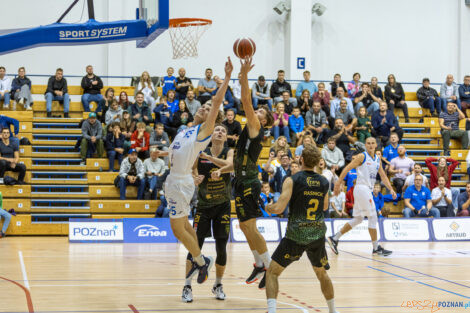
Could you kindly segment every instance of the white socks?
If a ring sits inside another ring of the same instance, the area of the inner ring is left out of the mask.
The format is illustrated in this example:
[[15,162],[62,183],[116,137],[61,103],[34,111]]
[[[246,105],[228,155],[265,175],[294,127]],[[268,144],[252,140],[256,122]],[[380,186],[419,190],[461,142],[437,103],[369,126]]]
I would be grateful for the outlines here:
[[272,299],[267,299],[268,309],[268,313],[275,313],[276,311],[276,299],[270,298]]
[[222,284],[222,277],[217,277],[215,278],[214,287],[215,287],[220,284]]
[[200,256],[194,257],[194,261],[199,265],[197,266],[201,266],[205,265],[205,260],[202,254],[198,255]]
[[263,265],[263,261],[260,256],[259,254],[256,250],[252,250],[252,253],[254,257],[255,261],[256,267],[262,267]]
[[266,251],[266,252],[260,255],[261,260],[263,261],[264,265],[265,268],[268,269],[271,261],[271,258],[268,251]]
[[339,241],[339,239],[342,235],[342,234],[339,230],[333,237],[333,239],[337,241],[338,239]]
[[185,285],[187,285],[191,286],[192,284],[192,278],[187,278],[185,281]]
[[336,313],[335,303],[334,298],[333,299],[327,300],[327,304],[329,309],[329,313]]
[[377,250],[377,249],[379,245],[378,241],[372,241],[373,249],[376,250]]

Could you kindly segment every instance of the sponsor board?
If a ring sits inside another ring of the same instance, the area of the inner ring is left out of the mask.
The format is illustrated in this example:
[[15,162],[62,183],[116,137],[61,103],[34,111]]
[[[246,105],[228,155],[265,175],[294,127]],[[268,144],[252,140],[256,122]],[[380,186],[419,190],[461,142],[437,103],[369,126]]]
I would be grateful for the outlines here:
[[[282,219],[278,222],[280,223],[280,227],[281,237],[283,238],[285,235],[287,227],[288,220],[286,219]],[[331,236],[332,236],[332,227],[331,220],[329,219],[325,219],[325,223],[327,227],[327,230],[325,235],[326,237]]]
[[[368,229],[368,221],[363,219],[362,223],[356,226],[351,230],[345,234],[340,238],[340,241],[371,241]],[[351,219],[333,219],[333,233],[337,232]],[[378,240],[381,240],[381,235],[379,229],[377,229]]]
[[69,242],[123,242],[123,224],[121,220],[93,219],[69,219]]
[[382,225],[383,229],[384,239],[390,241],[429,241],[431,238],[430,234],[428,221],[425,219],[397,219],[388,219],[382,220]]
[[[256,220],[258,230],[262,234],[266,241],[271,242],[275,242],[280,241],[281,237],[280,237],[278,220],[271,218],[260,218]],[[231,219],[231,226],[232,242],[246,242],[246,238],[241,229],[240,230],[239,219]]]
[[437,241],[455,241],[470,240],[470,218],[442,218],[440,219],[433,219],[431,223],[432,223],[434,238]]
[[123,218],[124,230],[124,243],[177,243],[176,237],[173,234],[169,218]]

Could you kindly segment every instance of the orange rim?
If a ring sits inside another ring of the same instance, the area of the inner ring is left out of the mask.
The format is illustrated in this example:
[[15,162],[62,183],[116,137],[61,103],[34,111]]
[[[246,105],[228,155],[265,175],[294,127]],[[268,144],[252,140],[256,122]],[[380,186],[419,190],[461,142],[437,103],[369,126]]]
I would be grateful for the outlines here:
[[212,20],[199,18],[177,18],[173,19],[169,19],[169,27],[184,27],[199,26],[210,25],[212,24]]

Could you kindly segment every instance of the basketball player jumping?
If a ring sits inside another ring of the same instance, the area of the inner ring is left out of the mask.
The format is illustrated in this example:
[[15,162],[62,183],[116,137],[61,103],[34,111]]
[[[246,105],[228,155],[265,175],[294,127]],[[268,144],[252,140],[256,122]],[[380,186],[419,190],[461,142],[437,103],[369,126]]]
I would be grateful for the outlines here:
[[[357,172],[357,178],[354,190],[354,196],[353,219],[344,225],[343,228],[334,235],[327,238],[328,243],[335,254],[338,254],[337,244],[340,237],[362,222],[365,216],[368,218],[368,227],[373,247],[373,254],[385,256],[391,255],[392,251],[386,250],[378,244],[377,235],[377,215],[374,202],[372,197],[372,193],[378,171],[384,185],[391,191],[393,199],[396,199],[396,194],[392,187],[388,178],[382,168],[380,158],[374,154],[377,144],[375,137],[368,137],[365,143],[367,151],[357,155],[350,164],[343,169],[338,181],[343,181],[346,175],[351,169],[356,168]],[[337,195],[340,193],[340,184],[336,184],[334,190],[334,194]]]
[[[211,224],[212,226],[212,233],[215,239],[215,246],[217,255],[215,263],[216,271],[216,278],[212,291],[218,300],[224,300],[226,296],[223,290],[222,279],[224,273],[227,258],[226,247],[228,240],[230,231],[231,195],[231,179],[230,174],[224,174],[214,180],[211,176],[212,172],[216,171],[220,168],[233,163],[233,151],[224,145],[227,140],[227,130],[225,126],[220,124],[215,127],[211,140],[212,146],[207,148],[199,157],[193,168],[193,175],[198,186],[198,192],[197,196],[198,202],[193,226],[196,231],[198,242],[201,250],[206,237],[211,237]],[[182,302],[193,302],[191,283],[192,279],[190,276],[186,281],[182,294]],[[192,255],[188,252],[187,271],[189,273],[191,266]]]
[[[190,212],[190,202],[193,196],[195,189],[195,183],[192,174],[192,167],[198,156],[208,146],[219,112],[219,107],[223,101],[233,68],[229,57],[225,65],[225,78],[212,102],[212,106],[205,104],[196,112],[194,119],[194,126],[181,131],[175,138],[169,149],[171,164],[170,173],[167,178],[164,186],[165,194],[170,212],[170,221],[173,232],[176,238],[186,247],[193,257],[192,266],[188,273],[187,278],[191,277],[199,272],[197,280],[200,284],[207,280],[209,271],[214,262],[213,258],[202,256],[195,231],[187,219]],[[165,155],[164,151],[161,155]]]
[[281,214],[289,203],[290,208],[286,234],[275,251],[266,276],[266,291],[268,307],[268,313],[276,313],[276,300],[278,293],[278,278],[287,266],[296,261],[306,252],[315,273],[320,283],[322,292],[327,302],[330,313],[337,313],[335,308],[334,293],[333,285],[326,271],[329,269],[328,259],[325,247],[325,240],[326,226],[324,220],[324,211],[328,210],[328,199],[329,181],[323,176],[313,171],[321,158],[320,152],[316,147],[306,146],[302,153],[300,160],[302,166],[301,171],[284,181],[281,194],[277,203],[266,205],[267,213]]

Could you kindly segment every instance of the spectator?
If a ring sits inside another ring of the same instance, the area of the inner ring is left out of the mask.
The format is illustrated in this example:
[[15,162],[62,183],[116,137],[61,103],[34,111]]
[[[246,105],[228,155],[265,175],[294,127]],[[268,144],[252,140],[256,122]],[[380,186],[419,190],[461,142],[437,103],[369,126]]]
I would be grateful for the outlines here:
[[156,94],[154,85],[148,72],[144,71],[141,75],[136,91],[136,92],[140,92],[143,93],[144,97],[144,101],[150,106],[151,110],[155,107],[155,103],[156,101],[154,95]]
[[175,90],[175,83],[176,79],[173,75],[174,73],[174,69],[171,67],[170,66],[167,70],[167,76],[164,76],[163,78],[162,95],[167,95],[170,90],[176,91]]
[[[26,110],[32,110],[31,106],[33,105],[33,99],[31,91],[31,82],[29,78],[25,74],[25,68],[21,66],[18,70],[18,76],[13,79],[11,87],[13,95],[14,100],[18,102],[21,106],[22,104]],[[16,106],[12,109],[16,111]]]
[[313,83],[310,79],[310,72],[308,71],[304,71],[303,73],[304,81],[300,82],[297,86],[295,95],[299,100],[304,90],[308,90],[310,95],[313,95],[316,91],[317,93],[318,89],[314,82]]
[[205,71],[205,78],[200,79],[199,83],[198,84],[199,95],[198,100],[201,104],[203,104],[208,101],[212,98],[211,94],[216,88],[216,82],[211,78],[212,76],[212,69],[208,68]]
[[104,123],[105,122],[106,114],[115,99],[114,96],[114,89],[112,88],[107,88],[104,95],[103,100],[100,101],[95,111],[100,122]]
[[330,106],[330,119],[334,121],[335,118],[336,120],[336,112],[341,108],[340,105],[341,101],[344,100],[347,102],[347,110],[351,112],[354,116],[354,109],[352,103],[350,99],[345,97],[344,94],[344,90],[342,87],[338,87],[336,93],[336,97],[331,101]]
[[168,107],[169,107],[172,114],[179,110],[179,102],[176,98],[176,92],[173,90],[169,90],[166,96],[166,102]]
[[341,173],[342,170],[345,164],[345,161],[343,153],[336,145],[336,143],[335,139],[331,138],[329,138],[327,142],[327,147],[322,149],[321,153],[322,157],[325,161],[327,166],[332,172],[337,174]]
[[434,117],[438,117],[443,107],[442,100],[436,90],[430,87],[430,82],[428,78],[424,78],[422,82],[422,87],[418,89],[417,93],[417,97],[419,102],[419,104],[422,108],[426,108],[430,110],[431,115]]
[[351,143],[354,144],[356,140],[346,129],[342,120],[337,118],[335,121],[335,125],[334,129],[330,130],[327,136],[327,139],[332,138],[336,141],[336,145],[343,153],[344,157],[346,161],[350,161],[352,157],[352,152],[350,146]]
[[265,172],[269,175],[270,179],[272,179],[277,170],[277,168],[281,166],[281,162],[282,158],[286,154],[283,150],[279,150],[276,152],[271,150],[267,161],[264,165],[263,168],[264,172]]
[[413,169],[413,173],[407,176],[403,189],[404,190],[410,186],[414,184],[414,180],[417,174],[418,175],[422,177],[424,186],[431,190],[428,179],[425,175],[422,174],[423,172],[422,166],[418,163],[415,163]]
[[[442,176],[446,179],[446,188],[450,189],[452,193],[452,199],[454,208],[458,208],[458,196],[460,192],[459,188],[455,188],[451,186],[452,175],[454,171],[459,164],[459,162],[451,158],[439,157],[438,159],[430,157],[425,160],[426,165],[430,172],[430,186],[431,190],[438,186],[438,178]],[[438,165],[437,167],[432,163],[438,161]],[[447,163],[450,162],[450,165]]]
[[96,113],[90,112],[88,118],[82,124],[82,136],[80,148],[81,160],[82,160],[80,165],[86,165],[86,159],[91,157],[96,152],[100,158],[104,157],[104,151],[103,134],[102,127],[101,123],[97,122]]
[[172,124],[171,122],[172,127],[176,128],[177,132],[188,127],[192,126],[194,120],[193,116],[189,111],[184,100],[179,100],[179,110],[174,113],[172,119]]
[[[406,156],[406,149],[403,145],[399,145],[397,151],[399,156],[391,160],[391,165],[389,171],[390,174],[393,175],[392,182],[396,190],[396,192],[401,194],[406,179],[408,175],[410,175],[413,170],[415,162],[411,159]],[[422,178],[421,183],[422,185]]]
[[349,217],[346,211],[346,196],[344,192],[344,185],[343,181],[338,183],[342,186],[340,188],[341,192],[336,196],[333,194],[330,199],[330,203],[328,212],[330,218],[347,218]]
[[105,145],[109,162],[109,172],[115,172],[114,165],[116,158],[120,167],[122,162],[125,149],[124,150],[125,139],[125,135],[122,134],[120,124],[119,122],[114,122],[110,125],[112,125],[112,131],[107,133],[105,143]]
[[265,80],[265,77],[261,75],[261,76],[258,77],[258,81],[253,84],[252,89],[252,100],[254,109],[258,109],[258,104],[264,104],[268,105],[269,109],[272,111],[273,100],[270,96],[269,91],[269,87]]
[[0,238],[2,238],[6,236],[6,233],[10,223],[12,216],[12,214],[3,209],[3,198],[1,192],[0,193],[0,222],[1,220],[2,216],[4,220],[2,228],[0,232]]
[[461,104],[459,96],[459,86],[454,82],[454,78],[452,74],[448,74],[446,78],[446,82],[441,85],[440,90],[440,95],[442,102],[443,111],[447,111],[447,103],[450,102],[454,103],[459,107],[457,108],[461,109]]
[[330,111],[330,98],[331,98],[329,93],[325,88],[325,84],[322,82],[318,84],[318,91],[313,94],[313,102],[319,102],[321,106],[321,108],[327,115],[327,117],[329,117]]
[[[449,147],[450,139],[458,139],[461,143],[462,149],[466,150],[468,147],[468,143],[469,141],[467,131],[459,129],[459,120],[466,118],[463,113],[458,109],[456,104],[452,103],[447,103],[447,112],[442,112],[439,116],[439,122],[441,129],[442,138],[443,138],[444,155],[449,156],[450,154]],[[463,101],[462,104],[463,107]]]
[[347,90],[344,84],[345,83],[341,81],[341,75],[339,74],[335,74],[334,77],[334,81],[330,83],[331,96],[335,97],[337,96],[337,91],[338,87],[340,87],[345,91]]
[[135,124],[136,124],[132,119],[130,113],[126,110],[124,110],[122,114],[122,119],[120,123],[121,133],[125,136],[125,140],[124,147],[126,152],[130,149],[131,143],[130,144],[131,137],[135,129]]
[[440,217],[440,211],[432,207],[431,193],[429,189],[423,185],[423,181],[421,176],[416,176],[415,179],[414,184],[407,188],[404,195],[405,209],[404,207],[403,213],[405,218],[409,218],[417,216],[422,217],[427,217],[430,215],[434,217]]
[[284,103],[280,102],[279,102],[276,107],[276,113],[273,114],[274,120],[273,127],[272,125],[273,135],[275,140],[279,138],[281,132],[286,139],[289,144],[291,142],[289,134],[289,116],[284,110]]
[[109,110],[107,110],[105,117],[105,124],[108,126],[113,123],[120,123],[123,114],[123,110],[119,105],[116,99],[113,99],[113,101],[111,105]]
[[295,156],[300,158],[300,157],[305,146],[310,145],[316,146],[316,145],[313,139],[314,138],[309,135],[306,135],[302,137],[300,141],[301,144],[298,146],[297,147],[295,151]]
[[63,76],[63,71],[60,67],[56,71],[55,76],[52,76],[49,78],[47,88],[45,93],[47,117],[52,117],[52,101],[58,101],[64,104],[64,118],[69,118],[69,104],[70,102],[67,85],[67,80]]
[[379,103],[382,99],[378,97],[375,96],[375,95],[371,90],[368,83],[364,82],[361,86],[362,86],[362,90],[357,93],[355,98],[354,99],[354,103],[356,104],[355,108],[357,113],[361,107],[365,107],[367,109],[367,113],[368,115],[372,115],[375,111],[379,110]]
[[277,103],[281,101],[281,97],[285,91],[287,91],[289,96],[288,102],[293,106],[291,107],[297,106],[297,99],[293,97],[292,98],[292,94],[291,85],[286,81],[285,80],[285,73],[283,70],[279,70],[278,73],[278,77],[276,81],[272,84],[270,91],[270,97],[274,99],[274,103]]
[[360,142],[364,143],[367,138],[371,137],[371,124],[370,120],[367,115],[365,106],[359,108],[359,112],[358,117],[354,120],[353,125],[353,129],[357,130],[357,137]]
[[119,102],[118,103],[120,107],[124,110],[131,110],[132,103],[130,102],[129,101],[127,93],[125,91],[121,91],[119,98]]
[[390,144],[383,149],[383,157],[389,162],[396,157],[398,157],[398,150],[397,152],[398,147],[399,139],[398,135],[394,132],[390,133]]
[[170,145],[170,141],[168,135],[164,130],[164,125],[160,123],[155,123],[155,128],[151,135],[149,140],[150,142],[150,146],[156,146],[159,150],[164,151],[168,151]]
[[290,136],[292,143],[293,141],[293,146],[297,146],[297,144],[302,138],[305,132],[304,131],[304,120],[302,116],[301,117],[300,109],[299,107],[295,107],[293,111],[293,113],[289,118],[288,122],[290,130]]
[[270,191],[270,186],[268,182],[262,182],[261,191],[260,197],[263,204],[264,205],[260,205],[260,208],[263,214],[263,217],[273,217],[278,216],[275,214],[269,214],[264,210],[265,206],[269,204],[272,200],[274,203],[274,196]]
[[[159,158],[159,150],[155,147],[150,148],[150,157],[146,159],[143,163],[145,173],[146,177],[146,184],[149,188],[149,192],[151,195],[151,200],[157,200],[158,190],[157,191],[158,182],[163,176],[166,170],[165,162]],[[183,101],[185,99],[180,99]]]
[[290,170],[290,166],[291,160],[288,155],[284,154],[283,154],[281,158],[280,166],[276,168],[273,179],[272,180],[272,185],[274,192],[274,202],[277,202],[282,191],[282,186],[284,179],[284,177],[289,176],[291,176]]
[[141,160],[137,157],[138,153],[135,149],[131,149],[128,156],[123,161],[120,168],[119,177],[119,181],[118,185],[120,190],[120,199],[125,201],[126,197],[126,190],[129,185],[138,187],[137,198],[138,200],[142,200],[145,189],[145,172],[143,164]]
[[[344,180],[346,183],[347,191],[349,191],[354,185],[355,180],[356,182],[357,176],[357,172],[356,168],[352,168],[346,175],[344,179]],[[353,157],[354,159],[354,156]]]
[[328,180],[329,184],[329,190],[331,190],[332,184],[335,184],[338,178],[335,173],[328,169],[325,160],[322,158],[321,157],[317,167],[316,172],[320,174],[326,178]]
[[288,115],[292,114],[292,113],[294,106],[290,101],[290,95],[288,91],[284,91],[281,98],[282,100],[281,102],[277,102],[277,104],[282,103],[284,106],[284,110]]
[[466,190],[459,195],[458,200],[458,207],[457,216],[461,216],[468,217],[470,214],[470,182],[466,182]]
[[325,112],[321,109],[321,105],[318,101],[314,101],[311,109],[307,112],[305,122],[305,126],[307,131],[311,132],[312,136],[314,137],[317,144],[324,144],[329,130],[327,122],[327,116]]
[[397,118],[391,110],[387,110],[387,105],[384,101],[379,104],[379,111],[374,112],[371,122],[375,133],[375,137],[381,140],[382,147],[387,143],[392,132],[395,132],[398,136],[400,141],[403,135],[403,130],[399,126]]
[[230,109],[228,109],[226,113],[226,118],[223,122],[223,123],[227,128],[227,143],[228,147],[234,148],[237,141],[242,131],[241,125],[240,122],[236,121],[235,118],[236,114],[234,110]]
[[199,108],[201,107],[201,103],[197,100],[195,98],[194,91],[192,90],[188,90],[185,96],[185,101],[190,113],[194,116]]
[[345,98],[340,101],[340,106],[338,110],[335,113],[335,119],[341,119],[346,128],[347,131],[351,131],[353,126],[352,123],[353,121],[356,117],[353,112],[349,111],[348,108],[348,104]]
[[438,180],[438,186],[433,189],[432,190],[431,196],[433,208],[438,210],[440,213],[440,217],[455,217],[454,208],[452,202],[452,195],[451,190],[445,187],[446,183],[446,179],[442,176]]
[[232,96],[234,104],[234,108],[235,107],[237,112],[238,112],[242,111],[241,104],[241,88],[240,79],[241,75],[239,72],[238,76],[238,80],[234,81],[233,85],[232,86]]
[[279,136],[277,140],[276,139],[274,145],[270,148],[270,152],[275,152],[276,156],[278,153],[278,152],[282,150],[283,152],[289,156],[289,158],[292,158],[292,154],[287,141],[287,138],[283,136]]
[[19,162],[19,147],[18,143],[14,142],[10,139],[10,129],[3,127],[1,131],[0,152],[0,182],[2,185],[6,170],[7,171],[18,172],[18,183],[22,185],[25,184],[24,179],[26,172],[26,166]]
[[[232,90],[231,92],[230,88],[226,88],[228,89],[226,90],[223,102],[223,107],[224,111],[229,110],[227,109],[232,109],[236,110],[234,106],[234,100],[232,94]],[[215,97],[216,94],[223,82],[223,80],[218,77],[214,77],[214,79],[216,82],[216,84],[217,88],[212,92],[212,96]]]
[[131,149],[135,149],[138,154],[138,157],[143,160],[147,159],[149,156],[149,151],[150,137],[149,133],[146,132],[146,127],[145,123],[141,122],[140,122],[138,123],[137,124],[137,128],[134,132],[131,137]]
[[19,130],[19,122],[18,120],[4,115],[0,115],[0,129],[7,128],[11,131],[11,127],[13,126],[14,132],[12,133],[10,133],[10,138],[13,139],[14,142],[19,144],[19,140],[15,137],[18,136]]
[[0,67],[0,101],[3,100],[4,102],[3,108],[5,109],[9,109],[10,101],[10,95],[12,82],[10,78],[9,77],[5,75],[6,71],[5,67],[1,66]]
[[152,121],[152,117],[150,109],[147,104],[144,100],[144,94],[141,92],[137,92],[135,99],[135,103],[132,105],[131,110],[131,114],[133,119],[136,123],[141,122],[146,123],[144,124],[149,125]]
[[352,188],[347,191],[346,196],[346,211],[349,216],[353,216],[354,200],[354,189],[355,181],[354,184]]
[[402,108],[404,115],[406,123],[409,123],[408,107],[405,101],[405,94],[401,84],[397,82],[394,75],[391,73],[388,77],[388,82],[385,88],[385,99],[388,105],[388,108],[393,114],[395,107]]
[[353,101],[360,90],[361,82],[360,84],[360,79],[361,77],[359,73],[354,73],[353,76],[353,80],[348,83],[347,90],[349,98],[351,98]]
[[[177,133],[177,129],[172,126],[172,120],[173,114],[167,103],[166,99],[167,98],[162,96],[160,99],[160,104],[156,106],[154,110],[156,119],[155,118],[156,123],[160,123],[164,125],[164,129],[168,134],[170,138],[171,139],[175,137]],[[188,99],[190,96],[188,91],[188,93]]]
[[372,77],[371,80],[370,88],[371,92],[379,101],[376,101],[379,103],[384,100],[383,95],[383,93],[380,86],[378,86],[378,81],[377,77]]
[[466,110],[470,108],[470,75],[466,75],[464,78],[464,84],[460,85],[458,90],[459,94],[459,98],[461,102],[461,109],[466,117]]
[[93,68],[90,64],[86,68],[87,75],[82,78],[81,85],[83,92],[81,99],[83,106],[85,112],[90,112],[90,108],[89,103],[92,102],[98,103],[104,99],[100,92],[103,87],[103,83],[100,77],[96,76],[93,72]]
[[382,193],[381,192],[382,187],[380,182],[376,182],[374,185],[372,196],[373,196],[373,201],[374,201],[377,214],[378,217],[384,217],[384,211],[383,213],[384,205],[384,198]]
[[[187,96],[188,91],[191,90],[191,92],[194,88],[192,84],[192,82],[190,78],[186,77],[186,72],[184,68],[180,68],[178,72],[179,76],[176,78],[175,83],[175,87],[176,93],[178,100],[185,100]],[[193,100],[194,98],[194,91],[193,93]]]
[[306,89],[304,90],[303,90],[298,100],[298,107],[300,108],[302,116],[305,116],[308,111],[309,111],[313,104],[313,101],[311,97],[310,96],[310,92]]

